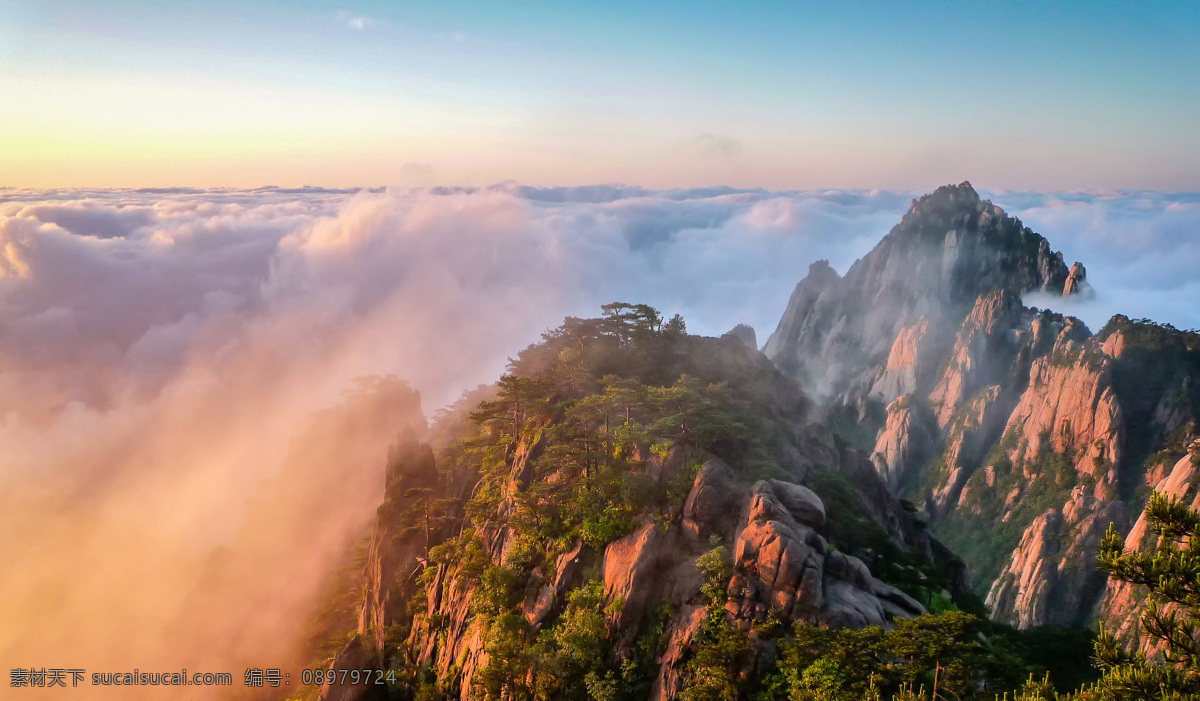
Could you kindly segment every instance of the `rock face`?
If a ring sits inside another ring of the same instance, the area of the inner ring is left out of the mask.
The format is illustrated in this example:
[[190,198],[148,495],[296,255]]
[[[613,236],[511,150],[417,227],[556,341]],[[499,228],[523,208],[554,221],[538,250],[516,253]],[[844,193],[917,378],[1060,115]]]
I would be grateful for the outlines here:
[[1010,621],[1020,628],[1049,622],[1050,600],[1055,583],[1062,526],[1062,515],[1056,510],[1050,510],[1040,516],[1025,530],[1020,543],[1012,555],[1009,565],[993,585],[989,593],[987,603],[992,610],[1010,613]]
[[[619,652],[629,649],[645,619],[649,601],[668,601],[674,613],[666,623],[667,636],[652,697],[667,700],[679,694],[684,668],[704,614],[703,577],[695,562],[717,543],[728,543],[734,560],[727,613],[735,621],[762,623],[770,612],[785,623],[799,619],[830,626],[890,625],[893,619],[920,615],[925,609],[904,592],[877,579],[862,560],[830,548],[826,536],[830,517],[822,500],[810,487],[779,478],[745,484],[721,461],[708,456],[697,473],[683,507],[680,528],[650,521],[596,553],[579,542],[556,559],[553,578],[535,571],[528,582],[521,615],[535,631],[551,623],[572,589],[590,577],[600,578],[606,600],[623,602],[609,613]],[[364,631],[339,656],[336,664],[366,665],[378,669],[385,644],[373,631],[408,627],[407,654],[448,681],[447,687],[465,695],[478,671],[489,662],[481,632],[475,624],[471,604],[479,585],[439,566],[428,590],[425,609],[412,618],[402,608],[388,605],[406,591],[401,577],[389,589],[386,574],[401,572],[414,546],[394,526],[396,511],[380,508],[366,568],[368,585],[359,626]],[[897,519],[909,519],[896,534],[916,544],[918,552],[946,554],[906,514],[880,481],[875,490],[861,495],[866,513],[883,527]],[[427,475],[429,446],[410,444],[395,453],[396,473]],[[368,699],[375,690],[367,687],[332,687],[324,691],[323,699]],[[506,549],[502,530],[487,535],[493,561],[499,561]],[[874,480],[874,472],[857,462],[858,479]],[[391,540],[393,551],[374,545]],[[837,462],[824,469],[840,470]]]
[[614,615],[612,623],[621,631],[634,630],[643,613],[652,592],[660,588],[654,585],[661,575],[660,570],[669,563],[675,544],[660,525],[651,523],[612,543],[606,548],[603,558],[603,576],[605,597],[610,601],[621,600],[625,605]]
[[1063,295],[1078,294],[1086,296],[1092,295],[1092,291],[1090,286],[1086,279],[1086,271],[1083,265],[1079,262],[1075,262],[1070,269],[1068,276],[1063,289]]
[[937,428],[933,418],[920,403],[912,401],[907,395],[889,404],[887,422],[879,434],[872,455],[873,463],[892,489],[897,492],[926,461],[937,440]]
[[[1019,445],[1026,446],[1028,453],[1037,454],[1047,450],[1076,456],[1076,472],[1094,477],[1098,487],[1115,487],[1115,476],[1109,468],[1120,460],[1124,422],[1104,359],[1095,366],[1089,364],[1085,347],[1073,352],[1069,346],[1061,352],[1066,356],[1057,362],[1049,356],[1035,360],[1030,373],[1029,386],[1011,415],[1005,430],[1016,436]],[[1097,495],[1110,501],[1117,494],[1101,490]]]
[[923,315],[913,325],[902,328],[893,343],[882,371],[871,385],[870,397],[888,402],[916,391],[919,387],[927,385],[934,369],[933,362],[937,355],[939,343],[936,327]]
[[389,452],[385,481],[384,503],[379,507],[368,548],[365,569],[366,584],[363,603],[360,609],[359,632],[370,640],[372,650],[383,651],[386,626],[405,619],[407,615],[403,602],[405,595],[413,591],[413,576],[428,543],[435,535],[422,533],[422,537],[402,538],[401,534],[408,527],[415,510],[421,508],[411,490],[433,489],[437,484],[438,478],[433,452],[429,445],[419,443],[411,431],[406,430]]
[[824,524],[824,508],[817,496],[802,486],[774,481],[756,483],[751,490],[746,519],[737,536],[734,553],[735,575],[730,584],[728,609],[738,619],[762,621],[770,610],[776,611],[784,622],[802,619],[837,627],[882,626],[895,617],[915,617],[925,611],[920,604],[903,593],[876,580],[861,560],[830,549],[818,530]]
[[[386,687],[369,682],[360,674],[359,681],[355,683],[337,676],[335,680],[324,683],[321,688],[320,698],[327,701],[387,701]],[[378,664],[377,658],[378,654],[374,647],[356,634],[339,652],[331,669],[362,670],[375,670],[382,669]]]
[[843,279],[823,260],[812,265],[808,276],[797,285],[782,319],[763,351],[785,371],[802,380],[810,390],[824,396],[840,393],[885,361],[902,329],[918,325],[922,317],[935,328],[961,325],[964,306],[969,307],[980,296],[1003,288],[1017,295],[1030,290],[1062,290],[1069,274],[1060,254],[1051,251],[1048,242],[989,202],[981,200],[969,183],[945,187],[912,203],[912,207],[874,250],[852,265]]
[[[762,622],[771,611],[785,623],[799,619],[831,626],[889,625],[895,618],[919,616],[925,609],[904,592],[875,578],[862,560],[830,549],[824,534],[828,519],[823,501],[811,489],[790,481],[775,479],[748,484],[738,483],[729,467],[709,456],[697,474],[682,511],[682,528],[666,528],[652,521],[608,545],[602,553],[590,553],[581,543],[557,559],[555,582],[531,581],[523,617],[536,629],[548,624],[565,599],[565,593],[591,575],[601,577],[606,600],[624,602],[609,618],[618,638],[618,651],[628,650],[635,640],[651,600],[668,601],[675,612],[666,623],[668,636],[652,698],[671,699],[679,693],[683,669],[704,613],[703,578],[695,562],[719,541],[732,544],[734,574],[729,583],[728,613],[735,621]],[[454,688],[469,689],[473,675],[488,662],[480,632],[474,628],[470,611],[473,585],[448,579],[440,572],[431,591],[427,617],[416,620],[409,640],[417,660],[454,679]],[[917,529],[909,527],[909,538],[919,541],[923,552],[944,552]],[[905,513],[883,489],[875,496],[889,503],[876,505],[881,513]]]
[[1078,319],[1021,305],[1021,294],[1033,290],[1079,296],[1092,294],[1082,262],[1067,267],[1045,240],[979,197],[967,184],[942,188],[918,201],[875,249],[854,264],[842,278],[821,261],[801,280],[764,352],[823,400],[825,411],[844,439],[870,449],[872,464],[893,491],[925,509],[931,529],[967,561],[996,618],[1021,626],[1089,623],[1096,615],[1132,630],[1121,617],[1130,602],[1128,592],[1108,592],[1093,563],[1096,546],[1110,523],[1127,530],[1149,491],[1178,463],[1200,420],[1200,334],[1118,316],[1095,335]]
[[969,399],[981,388],[1004,376],[1011,362],[1012,348],[1010,330],[1019,325],[1022,308],[1018,297],[1009,291],[1002,289],[980,296],[958,332],[947,369],[929,396],[929,400],[936,409],[939,427],[945,427]]
[[706,541],[709,537],[738,512],[739,491],[736,484],[733,472],[728,466],[718,460],[709,460],[704,463],[697,475],[696,480],[684,506],[682,525],[688,535],[697,542]]
[[[1132,524],[1128,503],[1140,509],[1147,492],[1139,486],[1157,469],[1153,463],[1176,459],[1195,430],[1195,417],[1200,415],[1194,395],[1175,394],[1176,413],[1188,417],[1172,421],[1139,407],[1161,404],[1173,386],[1187,384],[1177,379],[1155,380],[1163,359],[1142,355],[1147,336],[1156,337],[1153,346],[1177,336],[1177,331],[1116,318],[1095,338],[1076,320],[1054,320],[1027,331],[1028,351],[1018,351],[1015,369],[1025,388],[1009,412],[1002,435],[984,459],[983,470],[968,478],[954,507],[945,510],[941,528],[935,521],[934,532],[950,533],[976,516],[984,523],[997,523],[992,548],[1005,547],[1020,527],[1020,536],[1011,555],[1003,561],[988,563],[997,572],[986,597],[995,617],[1015,625],[1086,624],[1093,620],[1105,595],[1105,577],[1093,566],[1096,549],[1110,523],[1123,532]],[[1171,377],[1192,377],[1199,367],[1184,354],[1166,366]],[[1059,330],[1052,344],[1037,339],[1047,327]],[[1026,372],[1020,359],[1031,358]],[[947,464],[954,444],[947,444]],[[947,536],[952,546],[963,541]],[[1119,347],[1130,352],[1113,353]]]

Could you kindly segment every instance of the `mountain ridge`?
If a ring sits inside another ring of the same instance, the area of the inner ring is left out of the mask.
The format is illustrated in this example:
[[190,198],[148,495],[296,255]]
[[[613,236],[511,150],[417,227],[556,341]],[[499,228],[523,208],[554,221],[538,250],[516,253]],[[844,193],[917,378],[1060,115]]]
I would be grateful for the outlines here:
[[[785,376],[739,332],[718,339],[688,336],[678,318],[666,322],[645,305],[613,304],[599,320],[570,319],[515,358],[494,399],[460,409],[471,417],[436,449],[407,431],[390,452],[384,503],[378,511],[364,566],[364,586],[356,634],[342,649],[333,665],[426,671],[400,684],[414,694],[421,688],[447,698],[536,694],[532,687],[546,685],[551,698],[572,698],[583,693],[583,671],[612,675],[637,698],[674,699],[699,680],[692,666],[716,615],[727,619],[742,647],[730,675],[776,664],[775,632],[800,621],[836,628],[893,625],[970,592],[963,565],[885,485],[866,456],[810,420],[814,407],[795,382]],[[601,627],[604,653],[585,662],[571,660],[558,636],[578,618]],[[380,691],[367,685],[328,684],[323,699],[365,699]],[[705,573],[711,565],[727,571],[717,586]]]
[[[861,366],[887,352],[900,329],[911,325],[923,316],[938,322],[961,320],[980,294],[1004,288],[1018,295],[1035,290],[1063,290],[1072,279],[1071,294],[1084,290],[1086,272],[1080,263],[1074,279],[1059,253],[1052,251],[1047,240],[976,193],[968,182],[941,187],[917,200],[873,250],[852,264],[842,278],[824,261],[816,262],[794,291],[776,329],[763,351],[790,374],[804,379],[806,387],[821,396],[843,392]],[[845,353],[847,360],[834,358]]]
[[[1095,335],[1077,318],[1022,305],[1021,294],[1037,290],[1072,295],[1092,294],[1085,267],[1077,262],[1068,269],[1048,241],[979,196],[966,184],[942,187],[918,201],[875,249],[854,264],[843,279],[819,263],[800,284],[765,352],[824,400],[825,410],[844,435],[870,451],[877,468],[897,493],[920,504],[937,532],[968,561],[996,617],[1024,628],[1048,623],[1085,624],[1112,615],[1101,610],[1100,599],[1112,598],[1093,562],[1095,548],[1109,523],[1127,532],[1165,468],[1145,464],[1148,455],[1166,451],[1177,460],[1200,415],[1195,336],[1164,325],[1117,316]],[[897,246],[896,239],[930,242],[921,248]],[[897,274],[901,268],[914,271],[919,280]],[[1133,337],[1133,355],[1122,353]]]

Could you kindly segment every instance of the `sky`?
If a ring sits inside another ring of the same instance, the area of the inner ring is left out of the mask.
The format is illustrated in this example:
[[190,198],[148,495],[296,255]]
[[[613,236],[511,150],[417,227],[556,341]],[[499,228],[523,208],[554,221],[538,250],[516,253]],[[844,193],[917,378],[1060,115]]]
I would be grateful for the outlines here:
[[511,179],[533,186],[621,183],[653,188],[724,185],[776,189],[836,187],[920,190],[965,179],[993,189],[1044,190],[1113,189],[1200,191],[1200,4],[1189,2],[820,3],[536,2],[204,2],[0,0],[0,187],[212,187],[488,184]]
[[[809,264],[822,257],[843,273],[900,219],[913,197],[963,179],[1047,238],[1070,262],[1083,261],[1096,294],[1091,300],[1025,299],[1076,315],[1096,331],[1114,313],[1200,328],[1200,3],[1123,3],[753,3],[199,2],[0,0],[0,510],[0,611],[0,663],[226,670],[284,659],[331,568],[360,537],[381,497],[383,456],[410,402],[404,389],[359,393],[364,377],[394,376],[412,385],[427,416],[504,371],[506,361],[568,315],[592,316],[612,300],[651,304],[707,336],[747,322],[764,344]],[[314,430],[327,453],[299,458]]]

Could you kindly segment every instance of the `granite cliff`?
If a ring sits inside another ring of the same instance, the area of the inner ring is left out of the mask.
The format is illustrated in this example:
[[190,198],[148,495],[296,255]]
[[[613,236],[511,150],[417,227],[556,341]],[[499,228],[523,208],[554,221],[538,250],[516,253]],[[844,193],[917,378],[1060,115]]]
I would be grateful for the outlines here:
[[1200,335],[1151,322],[1116,316],[1096,335],[1076,318],[1022,305],[1022,294],[1035,291],[1067,295],[1091,295],[1084,265],[1067,266],[1047,241],[963,184],[944,187],[916,201],[894,229],[841,277],[821,261],[797,287],[765,351],[770,358],[819,397],[834,430],[869,453],[877,470],[896,494],[918,505],[930,521],[930,528],[964,558],[994,617],[1022,628],[1049,623],[1080,625],[1103,619],[1129,633],[1130,592],[1110,591],[1093,564],[1097,545],[1111,522],[1123,533],[1133,527],[1149,493],[1184,456],[1200,415]]

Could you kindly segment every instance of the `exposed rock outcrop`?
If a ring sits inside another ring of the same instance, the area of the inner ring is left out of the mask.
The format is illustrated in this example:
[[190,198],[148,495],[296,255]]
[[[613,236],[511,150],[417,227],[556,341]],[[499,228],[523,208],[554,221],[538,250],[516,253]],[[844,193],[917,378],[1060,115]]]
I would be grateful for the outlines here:
[[938,482],[931,493],[930,510],[936,512],[943,512],[948,505],[956,503],[966,482],[980,465],[989,449],[994,444],[1004,425],[1010,403],[1003,388],[999,385],[991,385],[978,392],[967,406],[960,410],[946,429],[942,456],[944,460],[943,479]]
[[862,560],[831,549],[820,531],[825,519],[823,504],[817,496],[802,486],[778,481],[756,483],[751,490],[745,521],[736,538],[734,553],[735,575],[730,584],[728,609],[737,618],[762,621],[768,611],[776,611],[784,622],[802,619],[837,627],[850,626],[885,625],[894,617],[912,617],[925,612],[920,604],[903,593],[876,580]]
[[733,471],[720,460],[707,460],[701,468],[683,509],[682,524],[685,531],[693,540],[706,542],[713,533],[722,530],[722,525],[735,517],[739,507],[740,491],[736,484]]
[[770,358],[821,396],[840,394],[865,373],[870,373],[887,358],[901,330],[916,325],[923,316],[930,325],[960,326],[966,310],[978,297],[1001,289],[1017,295],[1030,290],[1063,289],[1069,274],[1060,254],[1052,252],[1045,240],[989,202],[981,200],[969,182],[945,187],[914,201],[910,209],[874,250],[853,264],[842,279],[824,260],[812,265],[808,276],[798,284],[779,324],[763,350]]
[[937,426],[932,416],[923,406],[908,395],[894,401],[888,407],[888,420],[878,436],[872,455],[872,460],[879,472],[893,490],[899,492],[901,487],[928,458],[937,440]]
[[[438,465],[431,448],[406,435],[389,455],[385,504],[379,508],[366,556],[358,638],[334,663],[423,669],[443,697],[465,698],[497,679],[498,670],[524,653],[497,644],[497,637],[530,645],[578,613],[576,591],[589,599],[587,615],[600,618],[609,664],[657,665],[650,697],[676,699],[709,606],[706,563],[722,552],[731,561],[724,615],[752,643],[755,665],[767,665],[776,644],[755,632],[773,620],[785,624],[801,620],[828,626],[887,625],[925,612],[920,602],[882,579],[917,562],[959,591],[967,585],[961,565],[888,488],[867,456],[838,440],[816,418],[799,386],[739,338],[688,339],[692,364],[664,376],[736,377],[760,402],[748,408],[727,398],[725,384],[705,380],[710,396],[702,396],[688,384],[654,386],[604,379],[604,389],[547,409],[535,399],[545,386],[516,377],[506,380],[510,404],[483,403],[476,414],[470,442],[451,443]],[[375,690],[329,688],[325,698],[360,699]],[[645,633],[662,630],[655,658],[647,663]],[[578,375],[567,375],[557,387],[579,388]],[[839,508],[830,511],[820,493],[833,494]],[[887,547],[852,533],[892,539]],[[665,421],[648,414],[684,410]],[[678,346],[664,356],[667,362],[682,355]],[[649,440],[651,430],[674,438]],[[529,506],[541,497],[546,511]],[[586,520],[570,510],[587,510]]]
[[936,408],[939,427],[945,427],[957,412],[979,388],[992,384],[1000,377],[1007,374],[1015,348],[1010,331],[1019,325],[1022,308],[1018,296],[1007,290],[1001,289],[979,297],[962,325],[951,353],[948,367],[928,399]]
[[420,566],[418,560],[424,556],[426,547],[434,542],[437,534],[422,531],[421,537],[401,538],[401,532],[410,526],[420,498],[412,490],[433,489],[437,484],[438,476],[432,450],[429,445],[418,442],[412,431],[406,430],[389,452],[385,481],[384,503],[379,507],[369,545],[365,566],[366,585],[359,620],[359,634],[368,638],[376,651],[383,651],[385,631],[390,624],[406,619],[404,597],[413,590],[414,578]]
[[[1092,364],[1083,356],[1090,351],[1082,347],[1072,354],[1073,344],[1068,343],[1056,356],[1041,358],[1034,362],[1031,372],[1029,387],[1012,413],[1005,430],[1017,436],[1018,444],[1034,455],[1046,450],[1076,454],[1076,470],[1096,478],[1098,488],[1115,487],[1115,476],[1110,468],[1120,460],[1122,432],[1124,424],[1105,361]],[[1114,491],[1101,494],[1107,500],[1116,496]]]
[[[735,620],[762,622],[771,610],[785,622],[801,619],[833,626],[888,625],[894,618],[919,616],[925,608],[903,592],[876,579],[861,560],[830,549],[822,533],[827,517],[822,500],[806,486],[778,479],[739,485],[730,469],[718,460],[708,459],[697,475],[683,509],[684,528],[667,529],[652,521],[608,545],[597,563],[588,566],[585,546],[579,544],[556,560],[557,579],[534,588],[523,606],[525,619],[536,629],[546,624],[572,584],[578,585],[589,568],[602,578],[606,600],[623,602],[611,612],[611,624],[619,639],[618,650],[627,650],[635,638],[651,599],[670,601],[676,612],[665,625],[668,635],[653,698],[674,698],[705,607],[700,593],[703,577],[696,565],[697,558],[712,548],[711,539],[733,543],[734,575],[729,584],[730,601],[726,609]],[[468,688],[476,671],[488,662],[469,612],[472,585],[451,581],[439,586],[439,578],[430,589],[429,615],[441,621],[440,630],[417,625],[412,642],[418,659],[449,675],[458,671],[457,687]]]
[[753,350],[758,350],[758,346],[756,334],[754,328],[745,324],[739,324],[723,335],[733,337],[741,341],[749,348]]
[[1090,286],[1086,279],[1086,270],[1081,263],[1075,262],[1070,269],[1068,276],[1063,289],[1063,295],[1079,294],[1085,296],[1089,296],[1093,294]]
[[673,539],[657,524],[649,523],[632,533],[610,544],[605,551],[603,561],[603,576],[605,596],[609,601],[620,600],[625,604],[615,615],[612,623],[620,631],[635,631],[646,604],[655,590],[663,568],[669,559],[675,556]]
[[798,286],[764,352],[821,398],[832,425],[844,440],[871,450],[873,466],[896,493],[924,508],[932,528],[980,574],[977,582],[998,618],[1023,626],[1089,622],[1097,614],[1105,584],[1093,563],[1095,549],[1110,521],[1123,531],[1143,504],[1146,487],[1164,479],[1200,421],[1200,334],[1116,316],[1095,337],[1081,321],[1046,310],[1022,307],[1021,294],[1032,291],[1086,296],[1093,293],[1082,262],[1067,267],[1046,241],[963,184],[920,198],[881,242],[840,277],[824,263],[814,265]]
[[330,669],[361,670],[355,681],[348,675],[344,678],[340,675],[322,685],[320,697],[323,701],[387,701],[388,697],[386,686],[375,684],[373,679],[367,679],[361,671],[366,670],[380,670],[377,650],[360,636],[356,635],[339,651]]
[[913,325],[902,328],[893,343],[882,371],[872,384],[869,396],[889,403],[898,398],[915,392],[929,383],[935,369],[941,340],[938,336],[938,330],[930,320],[922,316]]

